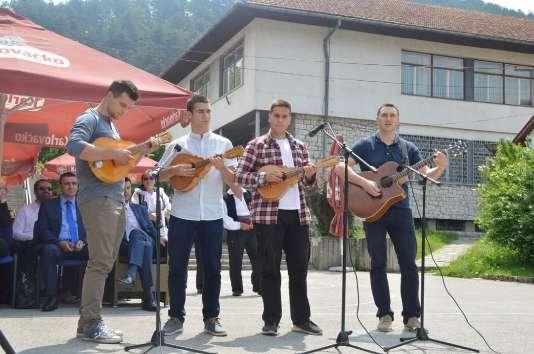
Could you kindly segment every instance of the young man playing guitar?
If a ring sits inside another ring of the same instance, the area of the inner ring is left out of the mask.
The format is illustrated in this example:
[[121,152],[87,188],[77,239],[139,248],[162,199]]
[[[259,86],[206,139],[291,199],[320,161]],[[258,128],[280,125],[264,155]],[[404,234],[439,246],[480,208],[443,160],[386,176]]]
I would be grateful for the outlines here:
[[[122,334],[106,326],[101,316],[101,311],[105,282],[108,274],[112,269],[118,255],[125,228],[123,181],[109,184],[101,181],[91,172],[89,161],[113,160],[120,165],[126,165],[133,157],[129,150],[120,148],[99,147],[92,143],[98,138],[105,137],[119,140],[119,134],[113,122],[127,112],[138,99],[138,88],[130,81],[114,81],[96,108],[90,108],[77,118],[71,130],[67,146],[68,153],[75,157],[79,185],[78,204],[85,225],[89,257],[83,281],[82,295],[78,325],[77,336],[85,340],[101,343],[118,343],[122,341]],[[159,147],[158,139],[150,139],[146,153]]]
[[[371,285],[374,301],[378,309],[377,314],[379,321],[377,329],[383,332],[388,332],[392,330],[393,313],[390,306],[390,294],[386,271],[386,231],[390,236],[397,254],[401,275],[401,295],[403,306],[402,316],[405,328],[412,331],[420,327],[419,279],[415,261],[417,249],[413,219],[408,197],[393,205],[380,219],[373,222],[363,222],[366,235],[369,254],[371,258],[371,269],[370,273]],[[351,150],[376,168],[389,161],[394,161],[401,164],[411,165],[421,161],[419,149],[412,143],[400,138],[397,132],[399,124],[399,111],[394,105],[385,103],[379,107],[376,120],[378,128],[378,132],[357,142]],[[359,186],[372,196],[377,197],[381,194],[380,188],[375,182],[365,178],[349,168],[349,182]],[[446,156],[441,152],[437,151],[434,155],[435,168],[422,167],[420,171],[435,179],[440,177],[446,168],[448,163]],[[336,174],[344,179],[344,164],[339,164],[336,168]],[[403,188],[407,197],[409,188],[405,182]],[[348,165],[353,166],[356,162],[351,158]],[[360,166],[363,172],[366,167]]]
[[[212,166],[207,174],[203,176],[193,188],[183,193],[175,189],[171,209],[168,236],[169,262],[169,285],[170,301],[169,318],[163,329],[164,335],[174,335],[182,332],[185,318],[185,306],[188,261],[194,237],[199,248],[203,274],[203,286],[202,291],[204,327],[208,334],[225,337],[226,333],[219,321],[219,299],[221,284],[221,260],[223,233],[223,183],[229,184],[233,183],[234,177],[232,167],[236,165],[235,160],[225,160],[219,155],[232,148],[231,141],[210,131],[211,107],[207,98],[196,94],[187,102],[187,110],[190,116],[191,129],[190,133],[173,141],[167,148],[160,161],[168,161],[174,152],[177,144],[181,147],[183,152],[209,159]],[[166,180],[174,176],[193,177],[197,171],[191,164],[176,164],[162,170],[161,179]]]
[[[282,314],[281,297],[281,281],[280,266],[283,249],[285,253],[289,277],[290,312],[294,331],[317,335],[322,334],[322,330],[310,320],[310,308],[307,295],[307,272],[310,248],[309,239],[309,227],[311,217],[304,198],[304,187],[315,184],[316,170],[315,166],[309,164],[308,150],[304,144],[293,137],[287,130],[291,122],[291,106],[289,102],[279,99],[272,103],[269,114],[270,132],[249,142],[236,171],[236,182],[252,188],[253,192],[251,207],[252,222],[257,233],[258,245],[258,255],[260,262],[262,291],[261,292],[264,308],[262,319],[265,324],[262,329],[262,334],[276,336]],[[284,175],[279,169],[269,172],[259,172],[260,168],[267,165],[274,165],[303,168],[304,172],[299,182],[291,187],[280,200],[270,201],[264,199],[256,189],[268,183],[282,182]]]

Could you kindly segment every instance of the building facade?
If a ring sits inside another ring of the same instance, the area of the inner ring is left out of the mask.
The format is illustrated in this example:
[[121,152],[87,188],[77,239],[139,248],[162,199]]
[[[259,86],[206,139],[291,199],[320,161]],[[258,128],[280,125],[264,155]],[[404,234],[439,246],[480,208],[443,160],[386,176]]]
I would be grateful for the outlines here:
[[[461,10],[412,4],[395,0],[342,0],[326,8],[321,8],[323,2],[277,1],[257,1],[240,2],[231,11],[164,74],[164,78],[207,96],[213,104],[213,127],[236,144],[242,144],[267,130],[267,111],[273,99],[284,98],[293,104],[293,133],[309,146],[314,161],[328,154],[331,142],[323,134],[309,139],[305,134],[319,124],[328,121],[336,132],[341,133],[349,144],[374,132],[377,106],[389,101],[399,106],[401,125],[399,133],[419,146],[423,155],[431,154],[434,149],[444,148],[458,140],[466,141],[468,148],[464,155],[450,158],[450,167],[442,179],[443,186],[429,188],[427,214],[439,229],[474,230],[472,222],[476,215],[477,205],[476,185],[481,182],[478,168],[491,153],[492,148],[499,139],[514,137],[534,111],[534,22]],[[493,26],[504,20],[508,25],[504,34],[491,32],[490,19]],[[381,9],[394,3],[403,5],[386,14]],[[447,23],[457,21],[459,29],[447,28]],[[413,197],[420,199],[418,186],[414,185]],[[175,135],[185,132],[176,127]]]

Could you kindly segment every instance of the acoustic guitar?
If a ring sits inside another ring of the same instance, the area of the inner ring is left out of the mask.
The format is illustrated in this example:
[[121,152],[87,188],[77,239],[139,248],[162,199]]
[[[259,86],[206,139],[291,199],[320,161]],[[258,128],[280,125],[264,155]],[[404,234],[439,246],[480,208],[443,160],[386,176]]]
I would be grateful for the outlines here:
[[[257,190],[265,201],[278,201],[284,196],[290,187],[297,183],[304,172],[304,168],[289,167],[278,165],[267,165],[260,168],[258,172],[264,172],[268,173],[275,172],[282,172],[282,182],[270,182],[262,186],[257,188]],[[317,162],[315,165],[318,169],[321,168],[331,167],[339,163],[341,158],[338,156],[331,156]]]
[[[176,156],[171,165],[184,164],[190,164],[195,170],[195,175],[191,177],[181,176],[173,176],[170,180],[171,185],[179,192],[187,192],[194,188],[199,182],[209,171],[211,167],[210,160],[184,153]],[[232,159],[243,155],[245,149],[241,146],[237,146],[221,154],[213,156],[220,156],[226,159]]]
[[[118,140],[106,137],[97,138],[93,143],[94,146],[100,147],[120,149],[127,149],[132,153],[133,157],[128,163],[123,165],[117,163],[113,160],[99,160],[89,162],[89,166],[93,174],[101,181],[109,184],[116,183],[123,180],[138,163],[145,153],[151,149],[150,139],[140,144],[136,144],[132,142],[118,139]],[[160,144],[164,144],[170,142],[172,139],[172,135],[168,132],[163,132],[153,137],[159,140]]]
[[[362,177],[376,182],[382,193],[378,197],[374,197],[369,194],[362,188],[355,184],[349,183],[349,186],[347,195],[349,208],[353,214],[363,219],[367,222],[372,222],[377,220],[383,216],[392,205],[402,200],[406,197],[405,193],[402,187],[410,170],[405,168],[397,172],[399,164],[393,161],[389,161],[378,168],[376,173],[369,171],[359,173]],[[459,156],[467,150],[467,146],[463,141],[459,141],[442,151],[450,157]],[[433,155],[411,166],[412,168],[417,170],[426,165],[433,160]]]

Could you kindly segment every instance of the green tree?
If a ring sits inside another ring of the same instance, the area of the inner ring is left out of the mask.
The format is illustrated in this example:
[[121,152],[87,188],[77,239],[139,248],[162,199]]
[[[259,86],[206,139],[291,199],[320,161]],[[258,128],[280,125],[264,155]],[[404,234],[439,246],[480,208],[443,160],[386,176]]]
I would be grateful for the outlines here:
[[504,140],[499,143],[495,157],[489,159],[481,170],[486,181],[477,188],[480,198],[480,208],[477,222],[487,233],[487,237],[501,244],[506,245],[519,252],[521,259],[528,264],[534,265],[534,149],[514,144]]

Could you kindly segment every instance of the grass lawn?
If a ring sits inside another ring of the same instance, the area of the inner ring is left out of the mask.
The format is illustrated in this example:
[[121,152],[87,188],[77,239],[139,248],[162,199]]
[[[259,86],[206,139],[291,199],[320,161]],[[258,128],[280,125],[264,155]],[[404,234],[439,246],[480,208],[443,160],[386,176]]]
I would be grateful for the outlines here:
[[484,237],[476,242],[465,255],[461,256],[447,267],[442,269],[444,275],[458,277],[464,277],[468,278],[472,277],[493,276],[511,276],[534,277],[534,266],[525,266],[519,259],[518,253],[509,248],[495,243]]
[[[425,251],[426,255],[430,255],[428,244],[429,242],[433,252],[435,252],[442,247],[456,240],[459,237],[455,234],[450,232],[430,231],[427,230],[427,237],[428,243],[425,243]],[[416,259],[421,259],[421,230],[417,228],[416,232],[417,246],[417,254]],[[365,238],[365,234],[362,227],[353,228],[351,237],[361,238]]]

